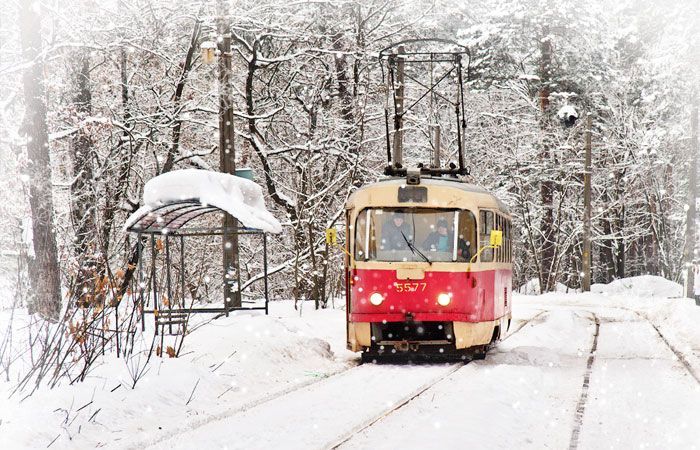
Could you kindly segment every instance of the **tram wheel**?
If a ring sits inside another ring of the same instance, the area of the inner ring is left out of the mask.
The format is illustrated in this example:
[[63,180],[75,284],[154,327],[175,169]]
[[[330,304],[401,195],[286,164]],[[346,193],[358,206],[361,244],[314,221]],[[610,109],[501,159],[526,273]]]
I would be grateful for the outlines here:
[[489,345],[483,345],[485,346],[480,346],[473,349],[472,352],[472,359],[475,360],[484,360],[490,347]]
[[371,363],[375,363],[375,365],[378,361],[378,356],[376,353],[366,352],[362,352],[361,355],[361,363],[364,364]]
[[475,351],[473,355],[473,360],[484,360],[486,357],[487,353],[484,351]]

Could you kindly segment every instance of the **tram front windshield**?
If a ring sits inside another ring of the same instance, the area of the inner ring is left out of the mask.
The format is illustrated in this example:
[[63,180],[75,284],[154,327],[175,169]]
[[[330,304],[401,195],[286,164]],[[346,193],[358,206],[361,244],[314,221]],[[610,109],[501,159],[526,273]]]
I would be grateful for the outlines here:
[[394,262],[467,262],[473,253],[472,244],[475,240],[476,226],[474,215],[468,210],[425,208],[371,208],[361,211],[355,225],[355,256],[357,260],[364,260]]

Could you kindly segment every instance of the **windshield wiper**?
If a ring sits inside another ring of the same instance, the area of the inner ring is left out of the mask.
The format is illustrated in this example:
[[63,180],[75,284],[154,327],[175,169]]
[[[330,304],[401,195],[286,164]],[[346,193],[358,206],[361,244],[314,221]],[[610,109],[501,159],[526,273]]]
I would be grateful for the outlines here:
[[414,255],[417,253],[427,262],[430,264],[432,263],[428,257],[426,256],[408,240],[404,233],[400,230],[402,236],[410,249]]

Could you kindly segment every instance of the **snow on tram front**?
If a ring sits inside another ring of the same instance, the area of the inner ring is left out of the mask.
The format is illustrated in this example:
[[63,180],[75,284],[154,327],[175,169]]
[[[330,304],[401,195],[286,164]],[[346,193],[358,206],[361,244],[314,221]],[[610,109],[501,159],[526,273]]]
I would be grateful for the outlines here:
[[506,332],[511,318],[512,260],[511,217],[502,202],[481,187],[451,177],[412,178],[392,178],[369,185],[355,192],[346,204],[347,242],[347,345],[350,350],[363,352],[363,360],[370,360],[383,355],[439,355],[465,358],[483,357],[488,347]]

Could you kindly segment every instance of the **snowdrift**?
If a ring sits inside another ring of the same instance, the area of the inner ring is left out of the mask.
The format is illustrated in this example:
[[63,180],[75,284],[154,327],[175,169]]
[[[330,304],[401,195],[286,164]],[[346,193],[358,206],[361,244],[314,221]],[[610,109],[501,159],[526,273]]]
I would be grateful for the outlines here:
[[261,187],[252,181],[232,175],[218,172],[194,169],[187,169],[169,172],[153,178],[145,184],[143,197],[144,205],[131,215],[125,223],[124,230],[136,223],[140,217],[169,202],[191,200],[207,205],[211,205],[229,213],[247,227],[261,230],[272,233],[280,233],[282,229],[281,224],[265,207],[263,193]]
[[634,296],[635,297],[650,298],[655,297],[659,298],[678,297],[682,295],[682,286],[674,282],[658,276],[647,275],[639,276],[616,280],[608,284],[593,284],[591,287],[591,292],[612,295]]
[[[540,284],[539,279],[533,278],[526,283],[521,286],[517,289],[517,293],[525,295],[540,295]],[[561,283],[556,283],[555,292],[562,293],[567,293],[576,292],[577,289],[569,288],[565,285]]]
[[[700,348],[700,308],[693,299],[683,298],[683,287],[679,284],[658,276],[646,275],[616,280],[608,284],[592,284],[590,293],[549,293],[542,295],[514,295],[514,315],[522,314],[529,306],[536,305],[541,307],[551,301],[558,304],[566,304],[571,306],[584,305],[588,307],[615,308],[631,313],[637,312],[659,328],[674,345],[686,353],[686,357],[696,361],[700,368],[700,359],[697,355]],[[536,287],[536,283],[531,283]]]
[[[608,284],[595,284],[591,285],[591,292],[598,294],[647,298],[670,298],[682,296],[682,286],[674,282],[658,276],[646,275],[641,276],[631,277],[616,280]],[[525,295],[540,295],[540,285],[538,279],[531,279],[517,289],[517,293]],[[577,288],[570,288],[561,283],[556,283],[555,293],[576,293],[581,291]]]

